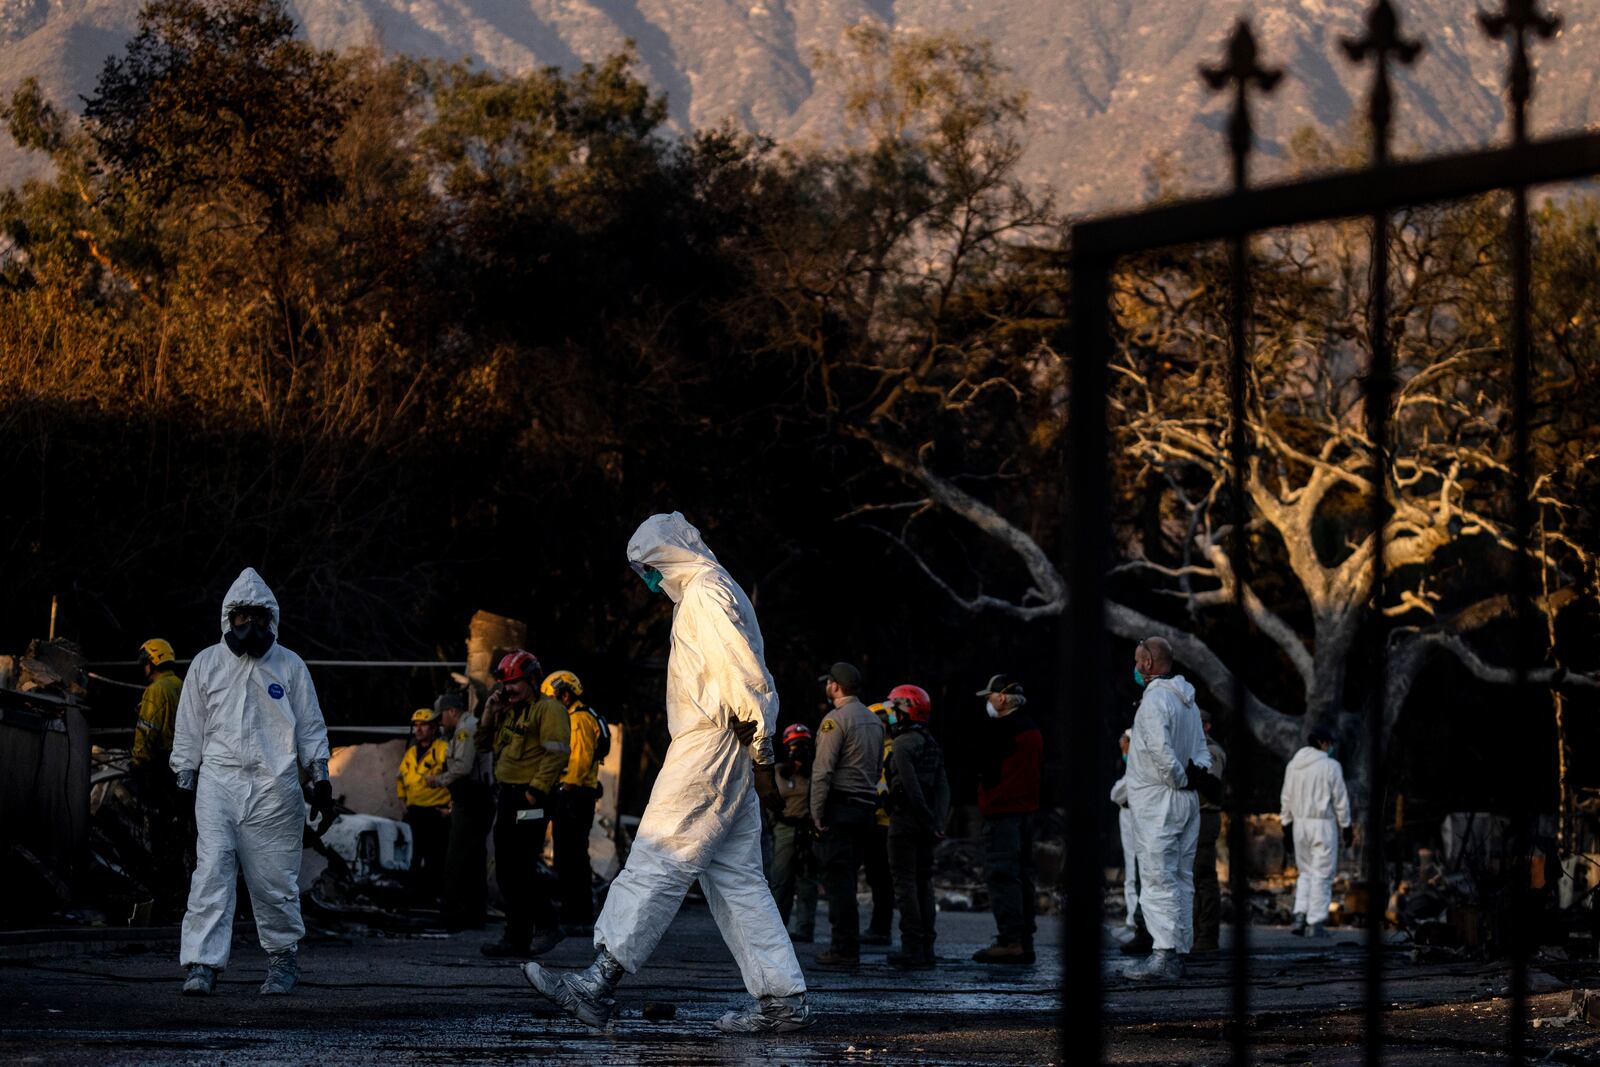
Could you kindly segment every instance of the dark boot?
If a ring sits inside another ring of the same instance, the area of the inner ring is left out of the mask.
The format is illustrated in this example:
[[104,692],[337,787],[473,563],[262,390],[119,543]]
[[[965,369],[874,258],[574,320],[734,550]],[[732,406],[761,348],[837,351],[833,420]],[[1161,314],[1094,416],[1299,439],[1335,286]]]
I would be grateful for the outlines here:
[[1032,965],[1035,961],[1035,956],[1031,945],[1022,942],[997,939],[992,945],[973,954],[972,958],[975,962],[995,964],[1022,965]]
[[830,948],[818,954],[813,965],[820,969],[833,970],[856,971],[859,967],[859,954],[846,954],[834,948]]
[[543,955],[555,947],[563,940],[565,935],[559,927],[552,927],[535,931],[526,954],[527,956],[536,957]]
[[900,970],[915,970],[928,969],[934,966],[931,950],[926,944],[920,941],[906,941],[903,937],[901,952],[888,954],[886,961],[890,967]]

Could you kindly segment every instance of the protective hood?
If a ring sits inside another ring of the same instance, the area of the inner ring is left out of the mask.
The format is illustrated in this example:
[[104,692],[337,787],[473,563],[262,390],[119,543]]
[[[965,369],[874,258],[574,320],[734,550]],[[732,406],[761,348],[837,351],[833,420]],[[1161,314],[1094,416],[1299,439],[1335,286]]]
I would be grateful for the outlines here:
[[1183,677],[1179,675],[1153,679],[1148,683],[1147,690],[1170,689],[1185,705],[1194,703],[1195,688]]
[[253,568],[246,567],[230,587],[224,599],[221,611],[221,631],[225,634],[230,630],[229,615],[234,608],[242,606],[265,606],[271,614],[270,630],[276,637],[279,627],[279,605],[271,590]]
[[710,569],[722,570],[720,562],[704,541],[699,531],[679,512],[653,515],[643,522],[629,541],[627,555],[629,561],[656,568],[663,576],[661,588],[675,604],[681,601],[685,587],[696,575]]
[[1305,746],[1298,750],[1290,760],[1288,767],[1295,770],[1304,770],[1318,762],[1327,760],[1331,758],[1327,753],[1313,746]]

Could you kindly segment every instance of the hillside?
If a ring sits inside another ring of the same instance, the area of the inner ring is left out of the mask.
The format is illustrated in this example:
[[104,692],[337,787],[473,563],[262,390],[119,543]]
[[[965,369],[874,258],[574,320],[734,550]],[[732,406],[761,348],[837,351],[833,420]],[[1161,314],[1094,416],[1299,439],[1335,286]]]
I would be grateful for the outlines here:
[[[645,76],[669,97],[674,123],[682,129],[732,120],[782,139],[829,144],[844,136],[836,90],[816,77],[816,52],[836,48],[842,28],[861,18],[880,18],[903,30],[951,30],[989,38],[1030,96],[1028,176],[1050,183],[1072,211],[1098,211],[1135,204],[1152,194],[1157,174],[1172,175],[1191,190],[1214,184],[1221,177],[1223,101],[1205,92],[1195,68],[1219,60],[1221,44],[1242,5],[1204,0],[1067,0],[742,0],[294,0],[293,7],[313,43],[333,49],[374,46],[387,52],[477,61],[506,71],[598,59],[635,40]],[[1415,68],[1401,74],[1397,146],[1401,154],[1427,154],[1489,143],[1504,134],[1503,48],[1485,39],[1474,23],[1476,5],[1455,0],[1407,0],[1401,7],[1409,29],[1426,37],[1427,49]],[[1283,174],[1287,140],[1308,125],[1342,138],[1365,93],[1366,75],[1343,60],[1339,38],[1360,32],[1363,5],[1352,0],[1269,0],[1249,6],[1268,61],[1287,67],[1291,76],[1259,114],[1264,153],[1258,175]],[[102,64],[132,33],[140,0],[0,0],[0,88],[37,75],[51,97],[74,108],[91,89]],[[1576,129],[1600,123],[1600,67],[1594,63],[1600,0],[1566,0],[1557,8],[1567,25],[1556,40],[1540,48],[1535,132]],[[13,183],[39,167],[10,145],[0,152],[0,182]]]

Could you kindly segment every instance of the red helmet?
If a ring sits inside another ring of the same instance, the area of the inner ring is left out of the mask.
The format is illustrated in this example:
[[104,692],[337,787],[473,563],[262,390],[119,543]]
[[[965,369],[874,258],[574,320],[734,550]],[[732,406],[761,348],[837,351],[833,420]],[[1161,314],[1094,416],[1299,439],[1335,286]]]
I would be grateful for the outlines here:
[[507,682],[523,680],[537,686],[543,672],[537,657],[525,650],[517,649],[506,653],[491,672],[498,681]]
[[887,702],[893,705],[898,713],[903,714],[913,722],[925,723],[929,720],[931,709],[931,701],[927,692],[919,686],[906,684],[895,687],[888,695]]
[[785,747],[799,739],[810,740],[814,739],[812,732],[806,725],[797,723],[786,728],[782,736],[782,742]]

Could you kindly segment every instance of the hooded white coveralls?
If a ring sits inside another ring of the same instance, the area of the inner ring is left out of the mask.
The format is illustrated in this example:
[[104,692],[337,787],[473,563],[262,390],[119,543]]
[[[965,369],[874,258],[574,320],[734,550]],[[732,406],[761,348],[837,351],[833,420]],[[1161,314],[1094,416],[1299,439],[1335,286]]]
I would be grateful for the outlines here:
[[1129,806],[1127,780],[1126,776],[1118,779],[1111,789],[1110,798],[1119,808],[1119,829],[1124,861],[1124,892],[1126,912],[1125,924],[1130,927],[1137,927],[1136,916],[1139,904],[1137,854],[1133,829],[1133,818]]
[[[176,774],[198,770],[195,811],[197,829],[196,864],[181,933],[181,963],[224,968],[229,961],[237,873],[241,868],[250,894],[261,947],[270,954],[294,947],[304,933],[297,885],[306,812],[300,781],[302,767],[317,778],[325,778],[329,749],[324,721],[308,669],[299,656],[275,642],[263,657],[239,656],[221,642],[200,652],[191,663],[178,708],[170,767]],[[228,613],[236,606],[265,606],[271,613],[271,630],[277,635],[280,615],[275,597],[253,568],[244,569],[229,590],[222,607],[222,630],[229,630]]]
[[1293,912],[1306,915],[1308,923],[1313,925],[1327,922],[1338,855],[1340,828],[1351,826],[1350,804],[1340,763],[1319,748],[1307,746],[1297,751],[1287,766],[1280,801],[1281,822],[1285,828],[1292,828],[1294,852],[1298,874]]
[[1195,791],[1186,789],[1188,762],[1209,770],[1212,764],[1192,686],[1179,675],[1152,679],[1147,683],[1133,726],[1126,778],[1139,878],[1139,903],[1155,949],[1188,954],[1193,944],[1193,870],[1199,830],[1199,798]]
[[[663,577],[661,588],[675,604],[667,674],[666,705],[671,741],[625,866],[611,886],[593,938],[633,974],[646,962],[674,917],[690,884],[698,878],[713,916],[740,969],[747,991],[756,998],[794,996],[807,990],[799,964],[763,872],[760,843],[761,819],[752,777],[752,753],[770,763],[778,702],[763,656],[763,640],[749,599],[681,513],[647,518],[628,543],[628,560],[658,569]],[[748,750],[728,727],[733,716],[756,724],[755,739]]]

